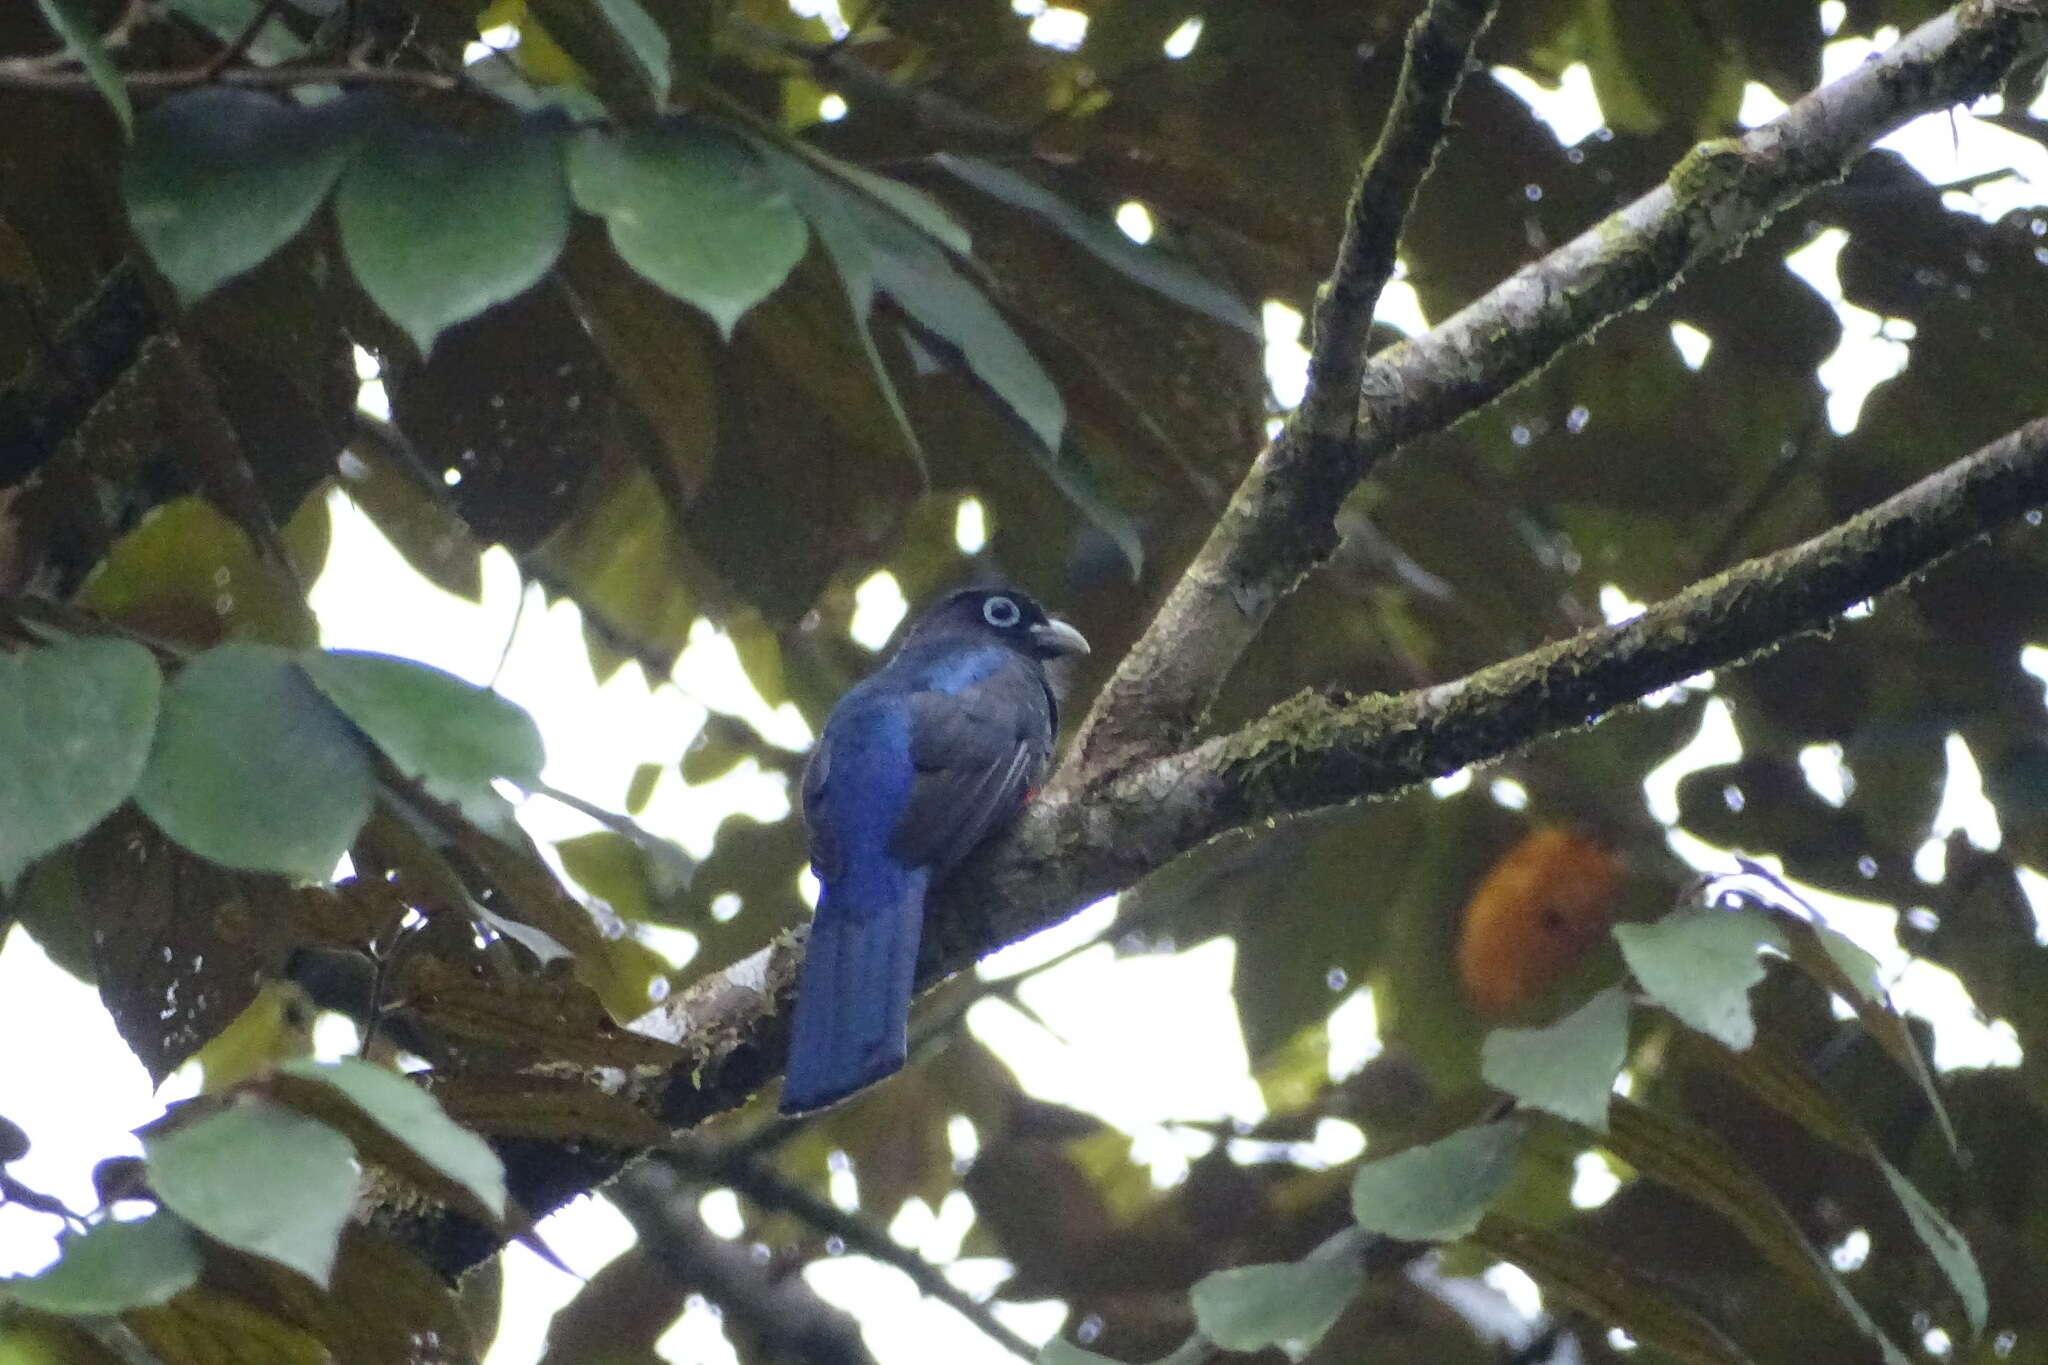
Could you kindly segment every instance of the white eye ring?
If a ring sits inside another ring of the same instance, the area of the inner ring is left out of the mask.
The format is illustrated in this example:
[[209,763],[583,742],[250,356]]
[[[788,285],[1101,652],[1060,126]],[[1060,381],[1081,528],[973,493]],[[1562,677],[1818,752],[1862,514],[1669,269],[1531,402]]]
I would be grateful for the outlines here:
[[1015,626],[1021,619],[1021,610],[1014,600],[1005,596],[995,596],[986,600],[983,609],[983,615],[986,622],[995,628],[1004,629]]

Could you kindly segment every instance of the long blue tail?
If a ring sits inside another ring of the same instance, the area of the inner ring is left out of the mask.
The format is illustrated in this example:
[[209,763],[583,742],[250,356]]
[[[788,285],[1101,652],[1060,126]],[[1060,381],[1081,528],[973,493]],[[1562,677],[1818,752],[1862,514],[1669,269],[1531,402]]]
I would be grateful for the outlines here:
[[928,873],[891,864],[858,879],[860,884],[829,888],[821,895],[801,969],[780,1111],[796,1113],[823,1107],[902,1068],[906,1054],[906,1033]]

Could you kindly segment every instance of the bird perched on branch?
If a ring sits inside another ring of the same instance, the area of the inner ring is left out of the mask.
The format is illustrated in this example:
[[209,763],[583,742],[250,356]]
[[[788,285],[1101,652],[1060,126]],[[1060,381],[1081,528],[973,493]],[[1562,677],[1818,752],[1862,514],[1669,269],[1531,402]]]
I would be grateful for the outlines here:
[[927,890],[1018,811],[1043,772],[1057,729],[1057,704],[1043,668],[1048,658],[1088,652],[1086,638],[1016,590],[979,588],[953,592],[916,620],[885,667],[844,694],[827,721],[806,768],[801,794],[820,897],[801,968],[781,1110],[789,1114],[822,1107],[900,1069],[906,1056],[906,1027]]

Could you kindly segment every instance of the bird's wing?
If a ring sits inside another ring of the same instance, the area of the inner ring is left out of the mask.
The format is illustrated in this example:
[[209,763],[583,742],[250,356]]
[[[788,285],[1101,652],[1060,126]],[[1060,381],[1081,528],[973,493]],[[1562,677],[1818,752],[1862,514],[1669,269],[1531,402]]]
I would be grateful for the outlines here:
[[910,754],[914,772],[909,799],[891,840],[891,850],[908,863],[930,868],[935,877],[942,875],[1014,814],[1041,772],[1051,746],[1051,724],[1037,667],[1019,659],[956,691],[920,691],[910,695]]

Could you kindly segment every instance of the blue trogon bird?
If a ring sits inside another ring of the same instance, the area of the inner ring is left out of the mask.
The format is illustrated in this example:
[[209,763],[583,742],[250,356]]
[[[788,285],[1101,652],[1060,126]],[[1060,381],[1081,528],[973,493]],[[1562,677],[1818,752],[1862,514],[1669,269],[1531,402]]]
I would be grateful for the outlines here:
[[907,1023],[927,889],[1017,812],[1043,772],[1057,729],[1057,704],[1042,666],[1049,658],[1088,651],[1084,636],[1019,591],[982,588],[954,592],[919,617],[885,666],[844,695],[829,716],[803,775],[802,802],[821,893],[801,966],[781,1110],[793,1114],[827,1105],[897,1071],[905,1063]]

